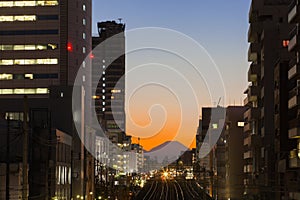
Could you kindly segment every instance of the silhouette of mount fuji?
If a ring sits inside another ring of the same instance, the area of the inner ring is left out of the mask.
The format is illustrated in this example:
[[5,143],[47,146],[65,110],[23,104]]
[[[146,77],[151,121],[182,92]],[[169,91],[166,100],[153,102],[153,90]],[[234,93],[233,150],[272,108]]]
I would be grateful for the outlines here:
[[188,147],[185,146],[181,143],[177,141],[167,141],[153,148],[149,151],[144,151],[144,155],[149,156],[150,156],[150,159],[155,160],[156,160],[160,163],[164,162],[168,162],[170,163],[178,159],[184,152],[188,150]]

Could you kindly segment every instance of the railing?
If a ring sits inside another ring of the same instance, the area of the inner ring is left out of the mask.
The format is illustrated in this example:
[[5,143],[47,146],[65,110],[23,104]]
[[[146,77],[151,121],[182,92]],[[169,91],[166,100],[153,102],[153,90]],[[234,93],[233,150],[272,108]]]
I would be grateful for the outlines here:
[[299,0],[293,0],[289,6],[288,7],[288,11],[290,12],[295,6],[299,4]]

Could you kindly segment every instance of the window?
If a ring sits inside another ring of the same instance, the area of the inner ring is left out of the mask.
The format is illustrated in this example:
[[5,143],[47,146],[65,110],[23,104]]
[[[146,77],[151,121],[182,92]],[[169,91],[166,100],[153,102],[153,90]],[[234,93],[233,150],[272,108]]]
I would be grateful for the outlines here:
[[83,54],[84,53],[86,53],[86,48],[84,46],[82,49]]
[[[22,112],[6,112],[5,115],[5,119],[15,120],[19,121],[23,121],[24,119],[24,113]],[[29,117],[27,115],[27,121],[29,121]]]
[[0,65],[36,65],[36,64],[40,65],[49,64],[49,65],[58,64],[58,59],[54,58],[47,58],[45,59],[23,59],[7,60],[0,60]]
[[212,125],[212,129],[218,129],[218,124],[217,123],[213,123]]
[[86,5],[84,3],[82,6],[82,10],[85,11],[86,11]]
[[4,31],[0,31],[0,35],[47,35],[58,34],[58,29],[55,29],[51,30],[14,30]]
[[25,1],[19,0],[21,1],[0,1],[0,7],[24,7],[41,6],[54,6],[58,5],[58,1],[56,0],[50,0],[34,1]]
[[86,25],[86,19],[83,19],[82,21],[83,25]]
[[25,79],[33,79],[33,74],[26,74],[24,75]]
[[111,93],[121,93],[121,90],[117,89],[113,89],[115,90],[111,90]]
[[82,37],[85,41],[86,37],[86,34],[84,33],[83,32]]
[[49,93],[48,88],[18,88],[14,89],[0,89],[0,94],[47,94]]
[[13,74],[0,74],[0,80],[9,80],[13,79]]
[[238,122],[237,125],[239,127],[244,127],[245,123],[243,122]]
[[32,44],[23,44],[7,45],[1,45],[0,43],[0,50],[4,51],[7,50],[13,50],[15,51],[24,50],[28,51],[33,50],[45,50],[49,49],[52,50],[57,49],[57,44],[36,44],[38,45]]

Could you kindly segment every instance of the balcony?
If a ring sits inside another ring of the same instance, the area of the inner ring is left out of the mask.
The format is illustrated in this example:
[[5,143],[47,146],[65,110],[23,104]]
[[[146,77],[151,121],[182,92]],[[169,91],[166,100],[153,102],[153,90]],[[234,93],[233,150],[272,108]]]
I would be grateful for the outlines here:
[[251,106],[251,102],[249,100],[247,96],[244,100],[244,106]]
[[258,119],[260,116],[260,112],[258,108],[249,108],[244,114],[244,119],[248,118],[248,121],[250,121],[254,119]]
[[289,135],[289,139],[300,139],[300,128],[299,127],[296,127],[289,129],[288,133]]
[[245,123],[244,128],[244,132],[247,133],[245,132],[250,132],[252,129],[251,122],[247,122],[249,123]]
[[296,157],[297,158],[290,158],[289,162],[290,168],[300,168],[300,159]]
[[244,173],[252,173],[253,171],[253,165],[244,165]]
[[300,65],[297,63],[296,59],[292,59],[294,60],[291,60],[290,64],[292,65],[292,68],[289,69],[288,74],[288,78],[289,80],[293,78],[298,74],[300,73]]
[[288,102],[288,108],[291,109],[297,106],[298,105],[300,105],[299,96],[299,91],[300,89],[299,88],[295,88],[291,90],[289,96],[291,97]]
[[251,82],[256,82],[258,78],[258,73],[259,75],[260,70],[258,65],[254,63],[251,63],[250,67],[248,71],[248,81]]
[[250,146],[248,147],[253,146],[260,146],[261,143],[258,135],[254,134],[249,135],[248,137],[244,138],[244,146]]
[[293,0],[291,4],[289,6],[288,21],[290,23],[298,23],[296,22],[300,20],[299,9],[299,0]]
[[290,168],[300,168],[300,165],[299,152],[297,149],[295,149],[291,151],[290,152],[289,164]]
[[253,42],[258,42],[259,40],[259,35],[262,30],[262,24],[261,24],[257,22],[253,22],[255,23],[251,23],[249,26],[248,33],[248,42],[255,43]]
[[253,61],[251,62],[256,62],[258,58],[258,55],[260,51],[260,44],[258,43],[250,43],[250,45],[248,51],[248,60],[249,62]]
[[250,151],[248,151],[244,153],[244,159],[248,159],[253,157],[252,154],[252,152]]
[[297,24],[294,29],[290,32],[290,40],[288,46],[288,50],[290,51],[294,50],[294,49],[299,47],[299,27]]

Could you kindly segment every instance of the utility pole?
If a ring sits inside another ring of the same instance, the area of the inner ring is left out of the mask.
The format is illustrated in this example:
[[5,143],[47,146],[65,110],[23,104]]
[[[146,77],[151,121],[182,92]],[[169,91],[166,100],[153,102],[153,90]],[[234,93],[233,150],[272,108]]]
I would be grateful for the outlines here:
[[10,118],[11,117],[7,116],[7,131],[6,140],[7,138],[6,146],[7,144],[6,153],[6,200],[9,200],[10,194],[9,188],[10,182]]
[[27,200],[28,198],[28,126],[27,122],[28,108],[27,96],[25,94],[24,99],[24,115],[23,128],[24,132],[23,145],[23,183],[22,194],[22,198],[23,200]]

